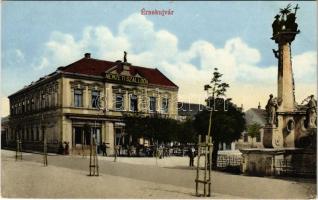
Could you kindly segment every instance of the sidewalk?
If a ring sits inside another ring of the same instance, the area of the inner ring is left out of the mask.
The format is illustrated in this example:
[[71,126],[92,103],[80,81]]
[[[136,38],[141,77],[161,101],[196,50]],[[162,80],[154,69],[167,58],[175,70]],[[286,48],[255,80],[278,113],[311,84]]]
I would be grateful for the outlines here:
[[[194,183],[196,172],[195,168],[188,167],[188,157],[173,157],[155,160],[157,158],[139,158],[119,157],[115,163],[113,157],[99,157],[100,177],[87,177],[89,162],[89,157],[84,158],[81,156],[49,156],[48,160],[49,166],[43,168],[43,159],[42,155],[25,153],[22,161],[15,161],[13,152],[2,150],[2,181],[8,181],[1,183],[8,187],[2,192],[10,192],[2,194],[16,194],[15,188],[29,188],[23,193],[19,193],[19,195],[26,194],[33,195],[43,190],[45,193],[40,195],[50,197],[56,195],[60,197],[90,197],[91,192],[99,198],[195,198],[194,193]],[[279,179],[268,177],[257,177],[238,175],[233,175],[216,171],[212,171],[212,193],[214,198],[234,198],[238,197],[251,198],[289,199],[293,198],[298,199],[310,199],[316,197],[316,184],[315,180],[309,179]],[[40,189],[46,185],[57,194],[44,189]],[[21,180],[21,176],[26,178]],[[60,195],[59,191],[64,191]]]
[[[37,163],[26,161],[16,161],[12,158],[6,158],[2,163],[2,182],[1,187],[2,193],[2,197],[11,198],[196,198],[193,193],[196,191],[187,188],[166,184],[162,184],[146,181],[137,180],[123,177],[114,176],[106,174],[101,174],[97,177],[89,177],[85,171],[68,169],[51,165],[44,167]],[[216,194],[214,193],[212,198],[223,199],[232,199],[237,197],[228,195]]]

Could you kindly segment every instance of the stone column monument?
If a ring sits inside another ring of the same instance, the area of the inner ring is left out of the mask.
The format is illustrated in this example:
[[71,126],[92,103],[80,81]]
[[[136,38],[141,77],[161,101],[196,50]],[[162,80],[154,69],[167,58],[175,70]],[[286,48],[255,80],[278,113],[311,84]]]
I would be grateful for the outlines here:
[[297,111],[296,106],[294,90],[295,87],[292,68],[291,53],[291,45],[294,40],[296,35],[299,33],[298,26],[296,22],[296,14],[298,6],[295,7],[295,12],[291,12],[290,5],[281,10],[281,15],[276,15],[275,20],[272,25],[273,31],[273,36],[271,39],[275,41],[278,45],[278,50],[273,50],[275,56],[278,60],[278,70],[277,97],[273,98],[271,97],[265,109],[268,111],[268,122],[264,130],[264,146],[269,148],[295,147],[295,141],[298,136],[295,132],[295,128],[299,129],[305,113],[302,111]]
[[[272,25],[273,31],[273,35],[272,39],[278,44],[278,50],[273,50],[274,55],[278,60],[278,67],[277,98],[270,94],[266,109],[268,115],[267,122],[264,128],[263,143],[265,148],[241,149],[243,159],[242,166],[242,172],[251,175],[266,175],[270,176],[283,175],[305,175],[316,176],[316,147],[317,123],[317,103],[312,94],[304,100],[300,106],[296,104],[294,91],[295,85],[293,76],[291,56],[291,45],[294,40],[296,35],[300,33],[296,20],[296,14],[298,6],[294,7],[295,11],[292,12],[289,5],[280,11],[280,15],[276,15]],[[307,105],[303,105],[306,101]],[[289,169],[288,173],[285,169]]]

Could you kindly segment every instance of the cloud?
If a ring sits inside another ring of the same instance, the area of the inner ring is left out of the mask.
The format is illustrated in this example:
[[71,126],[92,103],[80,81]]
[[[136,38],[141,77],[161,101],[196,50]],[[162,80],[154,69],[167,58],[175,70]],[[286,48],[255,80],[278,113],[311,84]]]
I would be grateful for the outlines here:
[[[118,33],[111,31],[107,26],[85,27],[80,38],[76,40],[73,35],[56,31],[52,33],[48,42],[46,42],[43,56],[38,62],[38,69],[49,68],[54,70],[61,65],[66,65],[82,57],[85,52],[92,52],[92,57],[114,61],[122,58],[124,50],[128,52],[128,61],[135,65],[158,68],[169,78],[179,86],[179,100],[203,103],[204,98],[206,95],[203,89],[203,85],[208,83],[212,76],[213,70],[216,66],[223,75],[222,80],[231,84],[228,92],[228,96],[232,97],[235,103],[239,105],[243,103],[245,108],[256,107],[259,101],[264,106],[270,93],[276,94],[277,72],[277,66],[258,66],[261,59],[261,54],[259,50],[252,47],[240,38],[229,38],[222,47],[216,47],[213,43],[203,40],[194,41],[187,49],[180,49],[178,46],[178,40],[177,36],[167,30],[161,29],[157,30],[153,22],[139,14],[133,14],[118,24]],[[305,52],[294,56],[293,62],[296,86],[296,97],[300,99],[306,94],[302,90],[309,92],[315,92],[317,57],[317,52]]]
[[20,49],[16,49],[15,51],[17,60],[20,62],[24,61],[25,57],[24,58],[24,54]]
[[9,99],[6,97],[1,97],[1,117],[4,117],[9,115]]

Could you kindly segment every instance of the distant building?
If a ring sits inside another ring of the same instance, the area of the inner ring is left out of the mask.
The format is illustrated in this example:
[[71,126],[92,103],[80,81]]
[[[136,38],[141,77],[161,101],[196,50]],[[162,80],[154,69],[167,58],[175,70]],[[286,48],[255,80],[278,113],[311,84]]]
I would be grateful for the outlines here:
[[71,150],[79,150],[83,147],[88,149],[91,142],[91,135],[86,131],[85,127],[90,127],[96,138],[98,146],[103,142],[109,145],[109,154],[113,153],[114,145],[122,144],[130,142],[130,137],[124,133],[125,125],[123,122],[123,115],[126,113],[138,113],[142,115],[150,115],[156,113],[163,115],[170,118],[177,119],[177,101],[178,87],[157,69],[134,66],[129,63],[120,61],[113,62],[91,58],[90,54],[87,52],[83,58],[65,67],[60,67],[54,72],[29,85],[9,96],[10,104],[10,116],[9,131],[6,138],[9,143],[14,146],[17,137],[22,139],[24,149],[40,148],[43,143],[43,134],[46,132],[49,151],[57,151],[58,145],[63,142],[68,142]]
[[194,119],[195,115],[199,112],[205,109],[207,107],[201,104],[190,103],[184,102],[178,102],[178,119],[181,121],[185,121],[187,119]]
[[1,146],[2,148],[7,146],[9,134],[9,117],[4,117],[2,118],[1,119]]
[[[260,130],[260,135],[254,138],[250,138],[252,137],[248,136],[247,131],[244,131],[242,134],[242,138],[237,141],[236,144],[236,149],[249,148],[262,148],[263,146],[263,136],[264,132],[262,127]],[[263,127],[265,126],[267,117],[267,113],[266,110],[260,108],[262,107],[259,104],[258,108],[252,108],[246,111],[245,113],[246,127],[254,123],[257,123]]]

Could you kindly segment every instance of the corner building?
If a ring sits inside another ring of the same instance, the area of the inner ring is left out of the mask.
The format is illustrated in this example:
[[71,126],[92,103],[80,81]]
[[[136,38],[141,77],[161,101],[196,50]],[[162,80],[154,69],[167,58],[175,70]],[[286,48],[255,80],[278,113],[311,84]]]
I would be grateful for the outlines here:
[[97,142],[98,146],[104,142],[108,144],[108,153],[113,154],[114,145],[127,143],[131,139],[124,132],[125,125],[123,122],[123,115],[126,113],[138,113],[142,115],[160,114],[170,118],[177,118],[177,101],[178,87],[157,69],[134,66],[129,63],[120,61],[113,62],[95,59],[91,58],[90,54],[87,52],[83,58],[65,67],[60,67],[54,72],[34,82],[13,94],[9,96],[10,104],[9,130],[6,138],[10,146],[15,147],[17,137],[22,139],[23,149],[38,150],[42,151],[44,134],[46,134],[49,152],[56,152],[60,143],[69,142],[70,152],[74,154],[89,148],[91,137],[86,134],[85,128],[90,127],[92,133],[96,133]]

